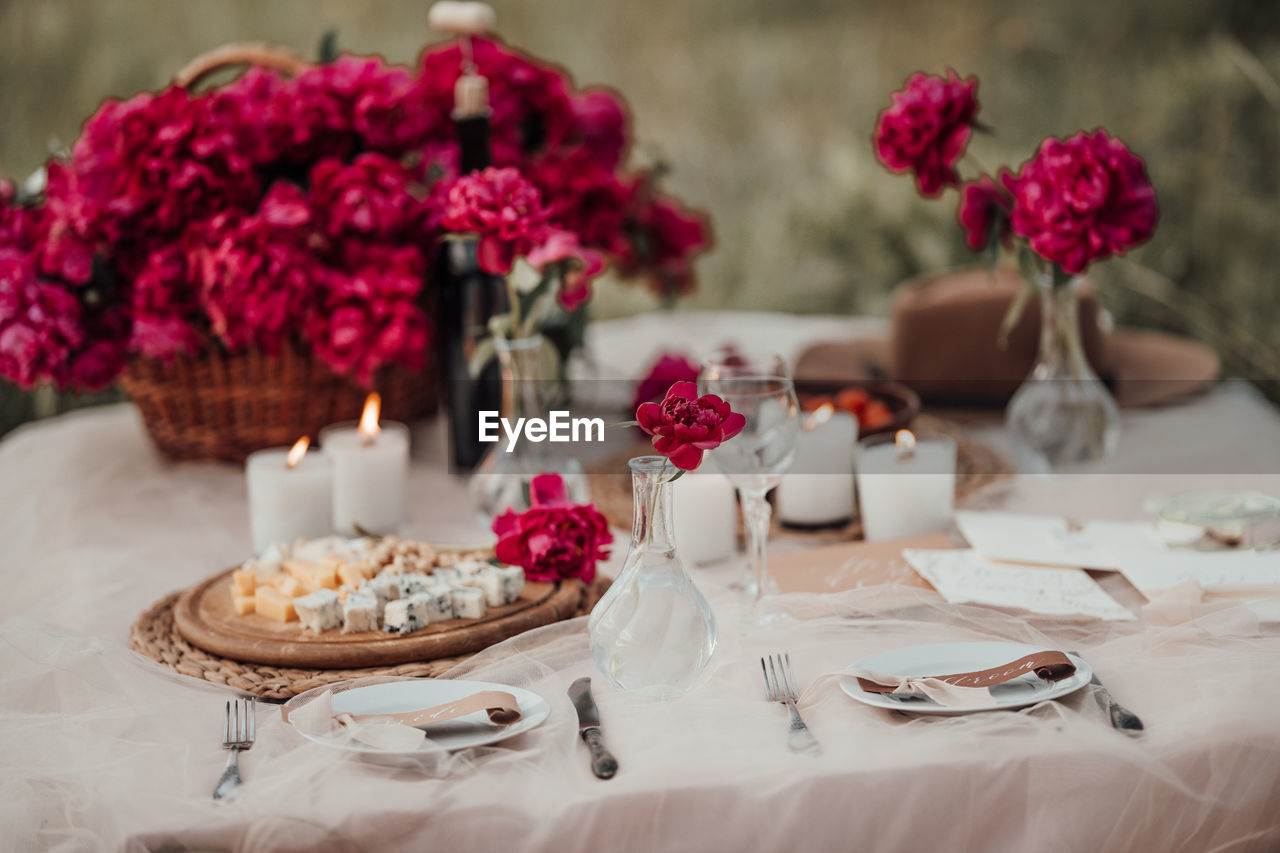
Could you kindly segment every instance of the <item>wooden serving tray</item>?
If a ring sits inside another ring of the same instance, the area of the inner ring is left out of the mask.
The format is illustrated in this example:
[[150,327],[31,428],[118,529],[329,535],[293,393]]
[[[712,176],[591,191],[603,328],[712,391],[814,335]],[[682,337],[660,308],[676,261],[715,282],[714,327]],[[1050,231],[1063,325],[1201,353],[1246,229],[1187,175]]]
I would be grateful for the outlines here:
[[432,624],[409,635],[398,636],[377,632],[344,635],[338,630],[317,634],[296,622],[280,623],[257,614],[239,615],[231,606],[230,569],[204,581],[181,594],[173,609],[176,630],[191,644],[222,657],[272,666],[341,669],[391,665],[445,658],[478,651],[520,633],[574,616],[584,590],[577,580],[527,584],[518,602],[490,609],[482,620],[459,619]]

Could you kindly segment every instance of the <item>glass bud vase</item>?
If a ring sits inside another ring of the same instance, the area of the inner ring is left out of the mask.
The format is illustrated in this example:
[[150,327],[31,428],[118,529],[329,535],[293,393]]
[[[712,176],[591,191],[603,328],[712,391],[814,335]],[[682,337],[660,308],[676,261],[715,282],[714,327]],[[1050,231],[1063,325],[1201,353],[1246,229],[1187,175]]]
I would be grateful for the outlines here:
[[1122,430],[1118,405],[1085,358],[1077,310],[1080,276],[1055,285],[1052,274],[1046,271],[1036,277],[1042,313],[1042,326],[1037,360],[1028,379],[1017,390],[1006,409],[1006,426],[1019,461],[1025,470],[1045,472],[1057,467],[1104,458],[1114,453]]
[[[570,499],[576,502],[584,502],[588,499],[585,478],[576,459],[555,453],[545,442],[534,442],[522,437],[508,450],[509,439],[503,428],[499,425],[495,430],[499,440],[489,444],[489,450],[471,478],[470,489],[477,508],[484,517],[491,518],[510,509],[519,512],[529,508],[530,482],[540,473],[559,473],[564,480]],[[513,425],[520,419],[546,418],[548,414],[542,391],[544,384],[540,379],[539,366],[543,337],[538,335],[515,339],[493,338],[502,381],[501,407],[500,416]]]
[[633,484],[633,533],[625,563],[618,577],[592,611],[588,623],[588,638],[593,659],[602,673],[618,690],[648,698],[667,699],[680,696],[699,684],[716,647],[716,624],[711,608],[686,571],[675,544],[673,521],[674,497],[671,480],[676,471],[662,456],[644,456],[629,460]]

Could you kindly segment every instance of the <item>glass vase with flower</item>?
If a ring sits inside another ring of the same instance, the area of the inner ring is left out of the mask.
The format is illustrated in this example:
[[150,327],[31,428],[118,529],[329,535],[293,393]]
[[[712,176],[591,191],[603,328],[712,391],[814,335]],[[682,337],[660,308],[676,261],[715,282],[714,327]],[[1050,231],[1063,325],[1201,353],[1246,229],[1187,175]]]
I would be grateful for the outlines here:
[[630,459],[633,489],[633,530],[626,561],[616,580],[594,608],[588,621],[588,640],[594,662],[607,679],[619,690],[649,698],[668,699],[680,696],[699,684],[716,648],[716,621],[710,606],[686,570],[676,544],[673,481],[702,463],[705,452],[733,438],[742,430],[746,420],[715,395],[698,396],[694,382],[676,382],[660,403],[644,402],[637,408],[637,424],[651,436],[657,454]]
[[[1084,358],[1076,312],[1076,290],[1091,264],[1122,254],[1151,238],[1158,219],[1158,204],[1143,161],[1104,128],[1064,138],[1048,137],[1018,170],[987,171],[966,149],[973,132],[989,130],[978,121],[977,78],[962,79],[951,70],[945,77],[918,73],[911,75],[879,117],[874,138],[877,158],[891,171],[912,174],[922,195],[934,198],[950,187],[960,191],[957,215],[969,249],[985,253],[989,268],[996,268],[1002,248],[1013,249],[1016,240],[1026,259],[1024,276],[1041,297],[1042,328],[1038,359],[1028,379],[1011,400],[1005,417],[1009,434],[1024,467],[1039,470],[1106,457],[1117,447],[1121,425],[1117,405]],[[964,158],[979,172],[973,179],[962,180],[958,167]],[[1004,328],[1014,324],[1026,299],[1017,299],[1011,307]]]

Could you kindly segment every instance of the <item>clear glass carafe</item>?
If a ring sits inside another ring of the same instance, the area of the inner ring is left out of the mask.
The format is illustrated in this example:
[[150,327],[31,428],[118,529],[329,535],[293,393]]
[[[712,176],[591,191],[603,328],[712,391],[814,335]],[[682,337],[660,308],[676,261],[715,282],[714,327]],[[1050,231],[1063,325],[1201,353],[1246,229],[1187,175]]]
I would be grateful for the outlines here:
[[1122,424],[1117,404],[1086,359],[1080,332],[1077,305],[1080,276],[1056,285],[1048,272],[1036,277],[1042,312],[1042,325],[1038,356],[1030,376],[1018,389],[1006,409],[1006,426],[1022,469],[1042,472],[1067,465],[1109,457],[1118,444]]
[[688,574],[675,545],[673,521],[674,495],[671,482],[677,471],[662,456],[647,456],[630,459],[633,485],[633,533],[625,565],[616,580],[594,608],[588,622],[589,643],[596,666],[618,690],[652,698],[666,699],[682,695],[699,684],[716,648],[716,625],[713,611]]

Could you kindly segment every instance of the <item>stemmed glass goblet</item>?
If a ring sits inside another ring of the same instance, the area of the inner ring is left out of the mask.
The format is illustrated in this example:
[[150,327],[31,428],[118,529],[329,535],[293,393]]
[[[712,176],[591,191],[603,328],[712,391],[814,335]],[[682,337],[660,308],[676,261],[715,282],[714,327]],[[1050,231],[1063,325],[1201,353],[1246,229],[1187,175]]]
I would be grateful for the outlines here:
[[776,589],[767,574],[766,549],[772,511],[766,496],[792,464],[799,430],[799,407],[790,373],[784,360],[778,354],[754,355],[727,349],[704,361],[699,378],[700,392],[718,395],[746,419],[745,427],[737,436],[709,452],[710,458],[738,489],[748,536],[748,576],[740,586],[757,600]]

